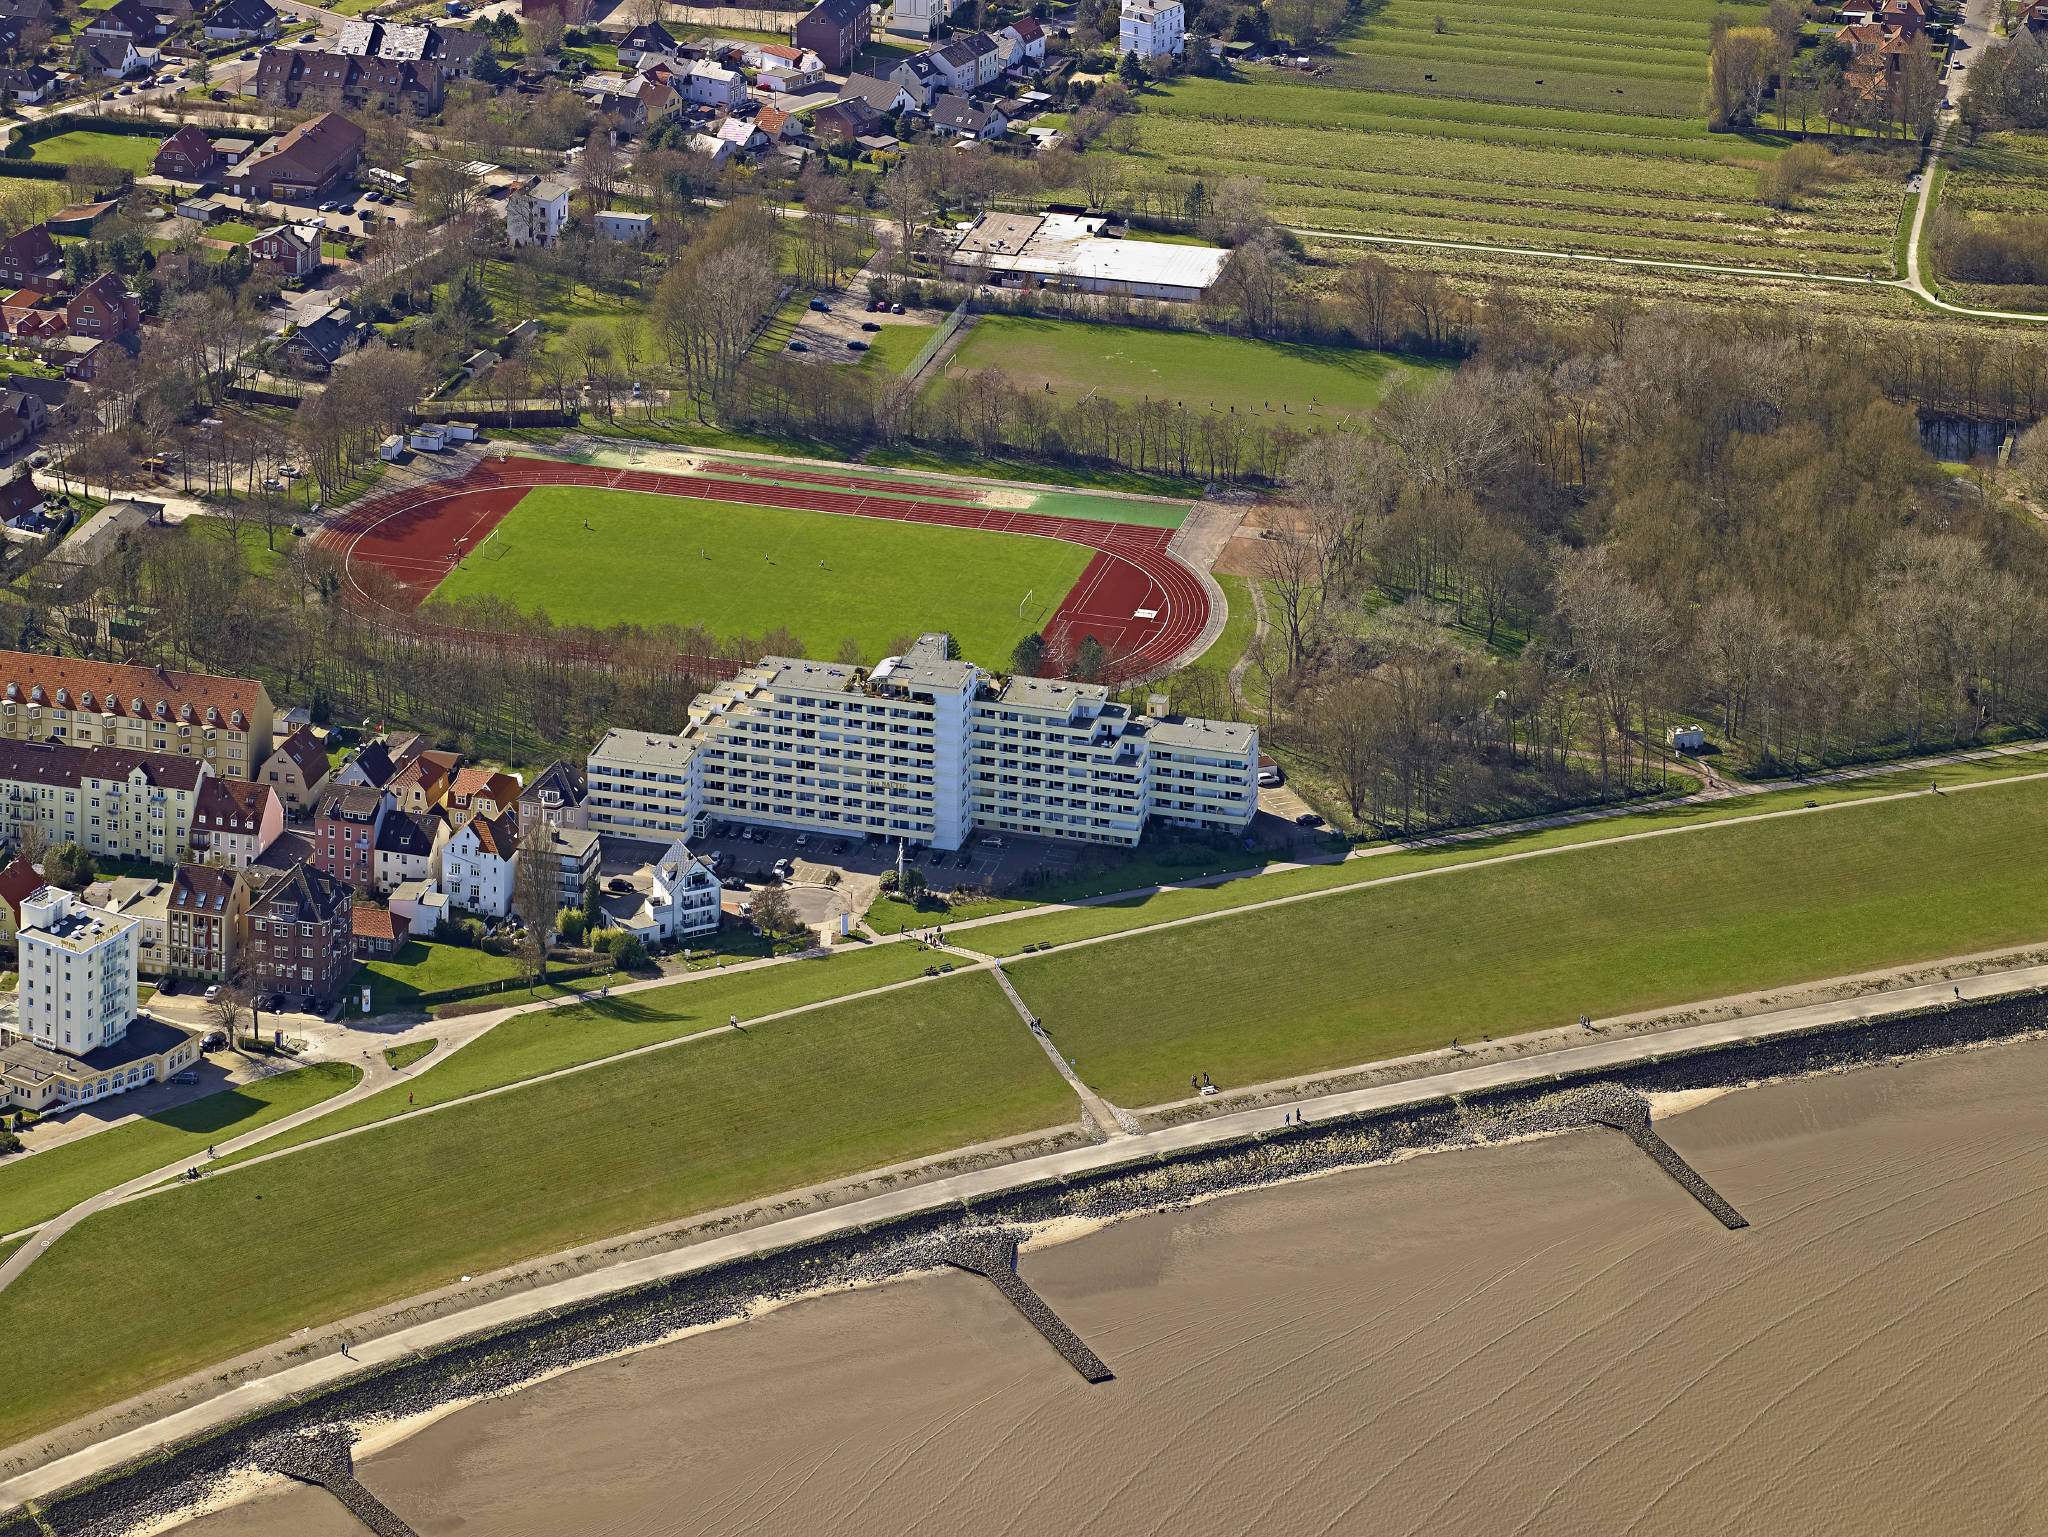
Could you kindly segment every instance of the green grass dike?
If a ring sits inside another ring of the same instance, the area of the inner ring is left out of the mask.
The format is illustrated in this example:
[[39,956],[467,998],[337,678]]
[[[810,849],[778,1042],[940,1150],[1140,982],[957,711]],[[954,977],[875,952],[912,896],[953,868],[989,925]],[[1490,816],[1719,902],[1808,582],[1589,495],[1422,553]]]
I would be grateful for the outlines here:
[[104,1211],[79,1224],[0,1296],[0,1338],[36,1341],[37,1370],[14,1374],[0,1403],[0,1444],[10,1444],[88,1411],[311,1326],[566,1247],[831,1178],[1078,1119],[1078,1104],[990,976],[977,973],[715,1037],[389,1126]]
[[202,1097],[165,1112],[92,1134],[41,1153],[0,1162],[0,1234],[48,1220],[93,1195],[183,1158],[203,1159],[207,1146],[234,1138],[334,1096],[360,1082],[361,1072],[349,1063],[321,1063]]
[[2025,944],[2048,936],[2048,782],[2027,780],[1948,795],[1925,794],[1817,815],[1731,822],[1701,836],[1587,844],[1559,856],[1484,864],[1146,933],[1009,964],[1015,986],[1086,1080],[1113,1102],[1140,1107],[1183,1097],[1193,1071],[1232,1087],[1497,1036],[1947,956]]

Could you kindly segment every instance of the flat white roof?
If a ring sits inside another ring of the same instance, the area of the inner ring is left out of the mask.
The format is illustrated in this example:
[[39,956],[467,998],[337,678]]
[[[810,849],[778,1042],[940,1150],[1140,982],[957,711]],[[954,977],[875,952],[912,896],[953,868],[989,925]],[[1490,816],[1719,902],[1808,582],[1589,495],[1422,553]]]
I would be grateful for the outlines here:
[[1205,289],[1216,283],[1231,253],[1223,249],[1138,240],[1101,238],[1095,233],[1105,223],[1099,216],[983,214],[959,241],[956,260],[971,265],[982,263],[995,270],[1100,281]]

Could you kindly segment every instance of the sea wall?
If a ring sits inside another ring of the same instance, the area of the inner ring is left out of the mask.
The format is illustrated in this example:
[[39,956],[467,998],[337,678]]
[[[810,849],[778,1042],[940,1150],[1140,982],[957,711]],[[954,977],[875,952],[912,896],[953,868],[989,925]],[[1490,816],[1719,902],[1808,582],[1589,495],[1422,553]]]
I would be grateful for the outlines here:
[[[1367,1166],[1413,1152],[1482,1144],[1538,1131],[1617,1125],[1616,1098],[1803,1076],[2021,1037],[2048,1029],[2048,994],[2032,993],[1841,1025],[1759,1042],[1661,1055],[1628,1067],[1548,1079],[1474,1096],[1448,1097],[1384,1112],[1281,1128],[1208,1148],[1159,1156],[1071,1180],[1049,1179],[971,1203],[960,1203],[538,1316],[521,1324],[401,1360],[239,1422],[50,1499],[33,1515],[0,1516],[0,1537],[110,1537],[189,1506],[220,1479],[274,1460],[279,1440],[329,1426],[424,1413],[458,1401],[509,1390],[542,1375],[664,1339],[683,1329],[738,1319],[754,1304],[936,1268],[959,1238],[1020,1231],[1060,1219],[1106,1220],[1339,1169]],[[1656,1053],[1658,1038],[1644,1037],[1643,1052]],[[1739,1208],[1743,1191],[1724,1192]]]

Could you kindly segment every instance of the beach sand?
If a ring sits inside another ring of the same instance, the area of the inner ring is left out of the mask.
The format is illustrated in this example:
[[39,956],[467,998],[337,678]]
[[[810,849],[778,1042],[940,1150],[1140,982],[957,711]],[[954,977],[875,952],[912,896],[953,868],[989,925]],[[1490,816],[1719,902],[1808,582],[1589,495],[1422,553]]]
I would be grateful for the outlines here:
[[[361,1480],[425,1537],[461,1532],[505,1537],[832,1534],[1444,1534],[2013,1532],[2048,1530],[2048,1477],[2034,1433],[2048,1372],[2048,1043],[2032,1042],[1728,1093],[1658,1122],[1665,1135],[1754,1225],[1729,1234],[1618,1134],[1598,1132],[1436,1155],[1134,1219],[1023,1257],[1020,1270],[1118,1375],[1090,1388],[982,1280],[955,1273],[818,1298],[461,1410],[361,1462]],[[188,1535],[359,1533],[325,1492],[286,1486],[179,1528]]]

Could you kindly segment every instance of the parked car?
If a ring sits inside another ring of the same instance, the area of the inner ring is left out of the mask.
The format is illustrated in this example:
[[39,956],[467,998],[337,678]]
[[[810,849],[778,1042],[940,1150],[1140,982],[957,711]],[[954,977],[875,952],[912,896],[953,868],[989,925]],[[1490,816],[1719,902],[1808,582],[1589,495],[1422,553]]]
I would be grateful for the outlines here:
[[1315,827],[1323,825],[1323,818],[1318,814],[1311,812],[1306,812],[1299,815],[1295,818],[1296,825],[1307,827]]
[[187,1070],[174,1075],[169,1082],[178,1085],[195,1085],[200,1082],[200,1075],[195,1071]]
[[801,341],[792,340],[788,345],[788,350],[792,352],[807,352],[808,348],[807,344]]
[[901,315],[905,313],[904,306],[900,303],[891,304],[890,313],[897,315]]
[[869,343],[859,340],[851,340],[846,343],[849,350],[862,351],[869,350]]
[[239,56],[241,61],[253,61],[257,59],[257,54],[253,51],[246,51]]
[[809,310],[820,312],[829,312],[829,304],[823,298],[813,298],[809,303]]
[[874,322],[864,322],[861,329],[866,332],[879,332],[880,326]]
[[218,983],[207,987],[204,994],[204,1001],[210,1003],[215,1001],[221,996],[222,988]]
[[1283,773],[1277,765],[1267,765],[1259,768],[1256,777],[1257,784],[1261,787],[1274,787],[1283,783]]
[[158,984],[158,993],[165,995],[175,995],[177,991],[176,979],[165,976]]

